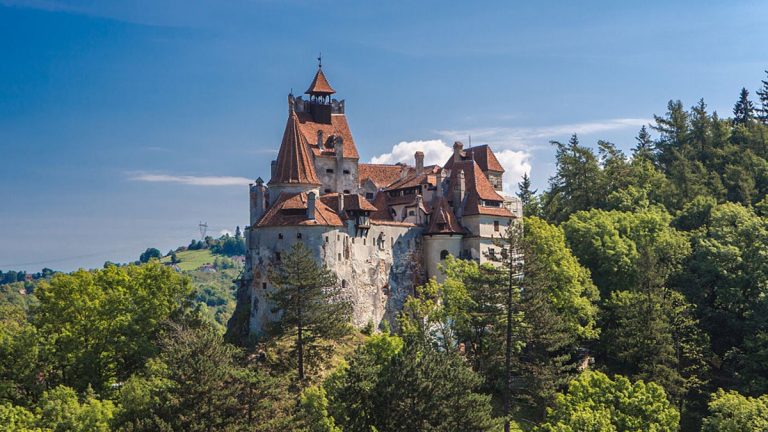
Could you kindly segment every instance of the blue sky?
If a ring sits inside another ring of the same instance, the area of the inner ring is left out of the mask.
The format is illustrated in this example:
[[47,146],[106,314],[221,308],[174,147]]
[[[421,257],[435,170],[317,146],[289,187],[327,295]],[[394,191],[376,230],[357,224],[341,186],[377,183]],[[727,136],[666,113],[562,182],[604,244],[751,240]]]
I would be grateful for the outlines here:
[[269,161],[276,156],[287,112],[286,95],[291,89],[300,94],[314,75],[317,54],[322,50],[325,74],[347,104],[347,113],[363,161],[410,160],[415,147],[427,147],[427,158],[441,158],[454,140],[490,143],[501,153],[510,178],[528,170],[540,190],[553,172],[551,139],[565,140],[575,131],[586,144],[605,138],[628,150],[640,125],[664,111],[669,99],[681,99],[688,107],[703,97],[710,108],[728,116],[742,86],[755,90],[768,69],[768,4],[764,2],[634,2],[598,1],[589,2],[305,1],[210,1],[0,0],[0,263],[0,269],[38,270],[44,266],[65,270],[136,259],[146,247],[173,248],[199,235],[197,223],[207,221],[213,234],[247,223],[247,178],[268,177]]

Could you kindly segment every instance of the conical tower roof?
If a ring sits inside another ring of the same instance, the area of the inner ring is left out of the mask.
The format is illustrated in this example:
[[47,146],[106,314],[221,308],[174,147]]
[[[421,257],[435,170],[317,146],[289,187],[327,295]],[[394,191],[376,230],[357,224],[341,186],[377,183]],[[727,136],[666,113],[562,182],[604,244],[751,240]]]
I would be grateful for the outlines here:
[[318,68],[318,70],[311,84],[305,94],[314,95],[330,95],[335,93],[335,90],[331,87],[324,74],[322,68]]
[[445,197],[441,197],[435,204],[433,208],[429,225],[425,233],[429,235],[434,234],[463,234],[464,232],[455,215],[449,205]]
[[309,151],[308,144],[306,140],[299,129],[299,120],[295,112],[291,111],[285,130],[280,148],[278,154],[276,168],[273,177],[268,184],[302,184],[319,185],[321,184],[317,177]]

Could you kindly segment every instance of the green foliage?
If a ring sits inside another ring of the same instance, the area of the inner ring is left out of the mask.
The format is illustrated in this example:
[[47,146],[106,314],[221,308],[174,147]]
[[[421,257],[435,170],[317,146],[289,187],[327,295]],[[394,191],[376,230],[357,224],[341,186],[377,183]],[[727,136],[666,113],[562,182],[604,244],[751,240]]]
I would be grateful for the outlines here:
[[384,335],[377,335],[354,353],[348,366],[344,366],[335,372],[326,383],[329,401],[329,410],[339,427],[345,431],[392,430],[448,431],[465,430],[488,430],[496,424],[491,415],[490,397],[475,392],[482,381],[455,352],[439,351],[431,345],[410,337],[404,343],[400,338]]
[[142,263],[147,263],[152,259],[160,259],[162,256],[161,252],[158,249],[154,248],[147,248],[140,256],[139,261]]
[[689,242],[686,236],[670,227],[671,216],[661,209],[654,208],[638,212],[627,212],[594,210],[576,213],[562,225],[572,250],[582,264],[588,267],[603,297],[607,297],[613,290],[643,290],[653,286],[661,286],[666,282],[667,278],[679,271],[685,258],[690,252]]
[[157,358],[149,362],[142,372],[131,377],[120,392],[119,398],[121,409],[116,423],[122,428],[135,431],[169,430],[200,431],[220,431],[233,430],[244,417],[243,413],[247,405],[238,400],[243,389],[235,359],[239,352],[235,348],[224,343],[216,331],[202,323],[183,325],[173,323],[161,340],[162,351]]
[[49,429],[55,432],[110,432],[110,422],[114,415],[115,407],[111,401],[102,401],[96,398],[90,391],[81,404],[76,393],[71,387],[59,386],[44,393],[35,412],[39,418],[38,425],[44,429]]
[[326,268],[318,265],[311,253],[301,242],[294,244],[276,268],[270,270],[269,279],[276,289],[268,295],[274,306],[273,312],[281,312],[281,319],[273,324],[270,332],[274,335],[286,336],[295,339],[295,354],[299,379],[303,381],[305,377],[305,353],[310,363],[318,360],[328,353],[328,344],[324,340],[338,339],[350,331],[349,321],[351,310],[351,303],[340,296],[341,288],[337,283],[336,275]]
[[668,401],[663,389],[656,384],[639,381],[632,383],[627,379],[618,375],[612,380],[607,376],[599,372],[586,372],[570,383],[567,393],[558,395],[553,408],[547,410],[546,422],[535,430],[545,432],[572,432],[595,431],[638,432],[672,432],[678,430],[679,415],[677,411]]
[[306,432],[342,432],[342,429],[336,427],[334,418],[328,414],[328,401],[325,390],[321,387],[315,386],[304,390],[300,401],[302,414],[301,421],[308,425]]
[[42,389],[39,374],[41,369],[37,329],[27,322],[25,314],[21,308],[10,305],[0,305],[0,403],[7,401],[18,404],[30,405]]
[[186,304],[190,290],[188,279],[182,277],[158,262],[141,266],[110,267],[92,272],[81,270],[68,275],[58,274],[48,282],[41,283],[37,291],[40,303],[33,311],[33,322],[42,338],[44,360],[51,373],[46,377],[50,383],[62,383],[83,391],[90,385],[100,391],[108,391],[111,384],[125,379],[143,366],[145,361],[157,352],[155,342],[161,323]]
[[32,413],[32,412],[20,406],[15,406],[9,403],[0,403],[0,431],[5,432],[44,432],[41,428],[36,427],[39,418]]
[[746,397],[734,391],[727,392],[721,389],[713,394],[709,406],[709,414],[703,421],[701,432],[755,432],[768,430],[768,395],[764,395],[758,398]]

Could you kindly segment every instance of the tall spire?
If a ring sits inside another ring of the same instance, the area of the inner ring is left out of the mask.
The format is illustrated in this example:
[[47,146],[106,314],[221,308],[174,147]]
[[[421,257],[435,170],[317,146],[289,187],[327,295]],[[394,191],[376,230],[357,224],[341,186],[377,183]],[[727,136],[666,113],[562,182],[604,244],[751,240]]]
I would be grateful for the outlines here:
[[274,174],[269,184],[297,184],[320,185],[309,151],[307,141],[299,129],[299,120],[295,111],[291,110],[277,158]]
[[320,62],[318,69],[314,78],[311,84],[305,94],[316,96],[328,96],[335,93],[335,90],[331,87],[324,74],[322,70],[322,66]]

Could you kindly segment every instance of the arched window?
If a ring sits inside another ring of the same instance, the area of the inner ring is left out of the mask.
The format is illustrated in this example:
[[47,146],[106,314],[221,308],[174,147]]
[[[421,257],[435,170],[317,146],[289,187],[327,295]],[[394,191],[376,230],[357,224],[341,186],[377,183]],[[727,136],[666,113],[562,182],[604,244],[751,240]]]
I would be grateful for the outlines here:
[[348,287],[347,286],[347,281],[344,279],[342,279],[341,283],[341,287],[344,288]]
[[449,253],[447,250],[442,250],[440,254],[440,258],[441,260],[445,260],[448,257]]

